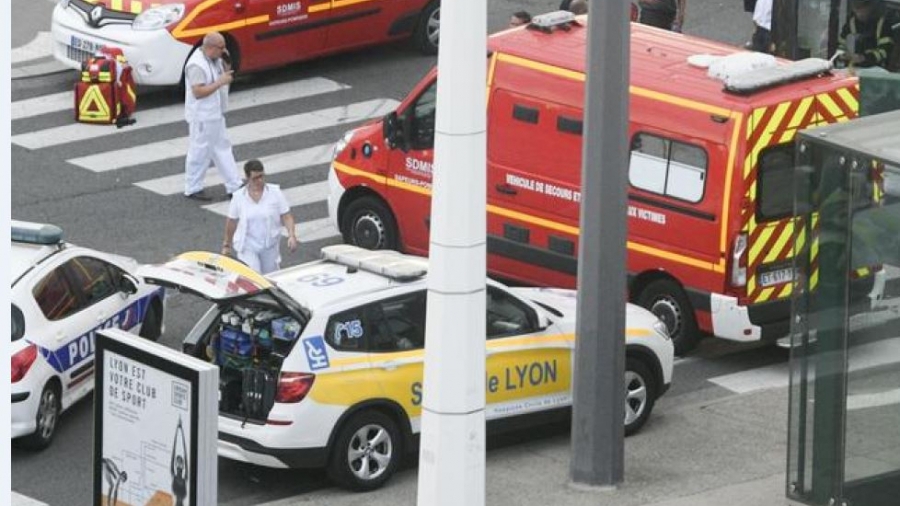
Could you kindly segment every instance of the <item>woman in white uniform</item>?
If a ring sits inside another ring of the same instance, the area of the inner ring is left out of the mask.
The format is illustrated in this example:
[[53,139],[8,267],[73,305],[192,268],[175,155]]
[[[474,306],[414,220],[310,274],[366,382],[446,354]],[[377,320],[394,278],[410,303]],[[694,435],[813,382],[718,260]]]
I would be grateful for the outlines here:
[[286,228],[288,235],[288,246],[291,252],[296,250],[298,243],[296,236],[293,218],[290,213],[290,208],[279,186],[264,182],[264,167],[260,161],[255,159],[247,161],[244,167],[247,184],[233,194],[227,215],[222,253],[226,255],[234,252],[238,259],[259,273],[265,274],[280,269],[280,239],[282,227]]

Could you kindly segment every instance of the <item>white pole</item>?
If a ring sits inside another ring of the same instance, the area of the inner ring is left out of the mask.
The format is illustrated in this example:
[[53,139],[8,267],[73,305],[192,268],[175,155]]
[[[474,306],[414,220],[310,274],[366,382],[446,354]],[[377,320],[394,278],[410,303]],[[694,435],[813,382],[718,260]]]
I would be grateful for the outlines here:
[[485,501],[485,364],[486,186],[486,0],[454,0],[442,2],[441,9],[433,189],[432,193],[431,226],[421,444],[418,483],[418,506],[483,506]]

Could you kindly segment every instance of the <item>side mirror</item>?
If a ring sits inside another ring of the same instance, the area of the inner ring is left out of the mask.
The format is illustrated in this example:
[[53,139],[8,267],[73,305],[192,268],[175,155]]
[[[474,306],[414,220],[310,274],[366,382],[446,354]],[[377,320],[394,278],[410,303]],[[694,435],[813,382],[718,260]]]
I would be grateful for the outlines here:
[[383,131],[383,136],[387,145],[391,149],[397,148],[397,140],[399,123],[397,113],[393,111],[385,116],[382,123]]
[[138,292],[138,282],[136,278],[130,274],[124,272],[119,281],[119,290],[127,295],[132,295]]

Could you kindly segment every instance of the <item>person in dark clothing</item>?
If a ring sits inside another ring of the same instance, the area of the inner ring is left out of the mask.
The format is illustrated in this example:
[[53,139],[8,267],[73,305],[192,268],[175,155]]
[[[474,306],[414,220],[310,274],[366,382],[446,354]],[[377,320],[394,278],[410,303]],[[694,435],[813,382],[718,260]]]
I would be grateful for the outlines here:
[[[897,23],[893,16],[888,13],[880,0],[852,0],[851,5],[852,12],[841,31],[838,48],[844,52],[843,58],[850,66],[863,67],[886,66],[889,57],[894,45],[894,41],[891,30],[893,24]],[[852,35],[856,43],[848,44],[848,39]]]
[[509,26],[514,27],[529,24],[532,18],[529,12],[522,10],[524,11],[518,11],[512,14],[510,19]]
[[681,33],[684,20],[686,0],[637,0],[640,8],[639,22],[645,24]]

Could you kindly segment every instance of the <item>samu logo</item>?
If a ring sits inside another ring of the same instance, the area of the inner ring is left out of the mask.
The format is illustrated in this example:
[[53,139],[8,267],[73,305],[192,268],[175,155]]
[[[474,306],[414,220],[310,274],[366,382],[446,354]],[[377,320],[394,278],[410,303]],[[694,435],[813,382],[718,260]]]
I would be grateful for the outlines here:
[[303,342],[304,350],[311,370],[316,370],[330,367],[324,340],[322,336],[314,336],[304,339]]

